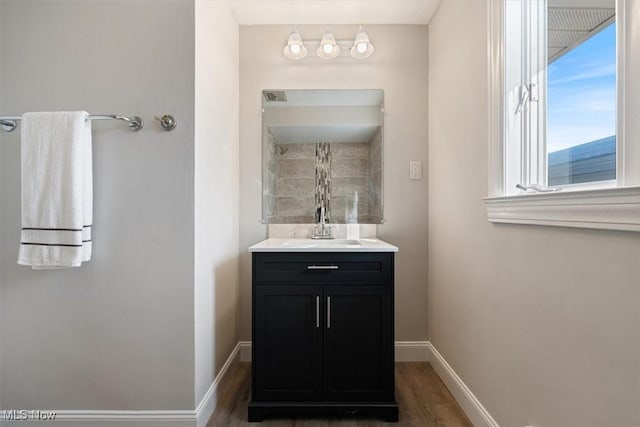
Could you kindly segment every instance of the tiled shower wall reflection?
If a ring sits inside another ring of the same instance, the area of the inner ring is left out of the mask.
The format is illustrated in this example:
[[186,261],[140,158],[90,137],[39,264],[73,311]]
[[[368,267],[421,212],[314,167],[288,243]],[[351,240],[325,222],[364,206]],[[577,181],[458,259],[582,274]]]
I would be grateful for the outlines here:
[[[319,191],[330,191],[325,197],[329,200],[327,212],[327,216],[332,223],[367,223],[380,222],[382,211],[380,205],[382,197],[382,177],[381,162],[382,140],[379,132],[370,142],[346,143],[330,143],[330,172],[329,187]],[[317,144],[309,143],[276,143],[269,134],[269,142],[265,160],[265,220],[269,223],[291,224],[317,222],[316,214],[318,197],[316,189],[317,169]]]
[[369,222],[369,198],[368,194],[369,158],[369,143],[333,143],[332,147],[333,155],[331,172],[332,178],[332,221],[340,223],[364,223]]
[[277,195],[277,223],[315,223],[315,185],[316,145],[309,143],[288,143],[277,145],[281,148],[277,152],[278,156]]
[[383,177],[382,172],[383,166],[382,133],[379,129],[369,143],[369,163],[370,167],[368,179],[369,209],[370,208],[368,222],[373,223],[381,223],[383,219],[383,206],[382,187]]
[[263,152],[263,163],[264,167],[263,176],[263,220],[267,223],[278,223],[277,212],[277,187],[278,165],[278,157],[276,153],[276,145],[275,140],[272,134],[268,131],[267,136],[267,143],[266,148]]

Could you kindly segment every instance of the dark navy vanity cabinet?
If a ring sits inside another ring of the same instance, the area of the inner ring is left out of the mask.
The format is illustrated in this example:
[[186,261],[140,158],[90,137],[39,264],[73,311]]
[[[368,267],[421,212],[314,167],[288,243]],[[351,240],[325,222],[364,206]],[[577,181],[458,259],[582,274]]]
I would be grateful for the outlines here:
[[260,421],[267,415],[315,415],[324,414],[377,416],[387,421],[398,421],[398,411],[394,390],[394,252],[253,252],[252,351],[252,396],[249,406],[249,421]]

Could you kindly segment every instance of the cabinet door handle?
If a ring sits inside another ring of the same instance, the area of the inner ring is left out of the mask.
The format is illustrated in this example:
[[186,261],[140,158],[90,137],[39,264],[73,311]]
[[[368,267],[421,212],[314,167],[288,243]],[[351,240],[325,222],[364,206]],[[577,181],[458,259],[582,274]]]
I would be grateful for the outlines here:
[[320,326],[320,313],[319,315],[320,307],[320,297],[318,296],[316,296],[316,328],[319,328]]
[[309,270],[338,270],[339,268],[339,266],[335,265],[319,265],[321,266],[315,265],[308,265],[307,268]]
[[331,326],[331,298],[329,295],[327,298],[327,328],[328,330]]

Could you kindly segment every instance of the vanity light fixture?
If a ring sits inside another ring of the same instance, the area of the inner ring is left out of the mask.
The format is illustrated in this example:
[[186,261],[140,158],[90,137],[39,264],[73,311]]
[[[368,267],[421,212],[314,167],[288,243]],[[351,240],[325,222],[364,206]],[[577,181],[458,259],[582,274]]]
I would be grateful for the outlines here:
[[326,31],[323,35],[321,40],[320,45],[317,50],[317,55],[321,58],[327,60],[333,59],[340,54],[340,48],[336,42],[335,38],[330,31]]
[[299,60],[305,58],[307,55],[307,49],[304,44],[300,35],[296,29],[290,35],[287,44],[284,49],[284,55],[288,58],[294,60]]
[[358,59],[362,59],[366,58],[370,56],[374,53],[375,49],[371,43],[367,33],[363,30],[361,25],[357,34],[353,45],[350,50],[350,55],[354,58]]
[[[369,38],[368,34],[360,27],[354,40],[343,40],[337,41],[330,30],[325,31],[322,36],[321,40],[307,40],[310,56],[316,56],[325,60],[330,60],[340,56],[347,56],[348,54],[355,59],[364,59],[369,57],[374,53],[375,49]],[[308,56],[308,50],[299,32],[296,29],[290,34],[284,50],[285,57],[292,60],[301,60]]]

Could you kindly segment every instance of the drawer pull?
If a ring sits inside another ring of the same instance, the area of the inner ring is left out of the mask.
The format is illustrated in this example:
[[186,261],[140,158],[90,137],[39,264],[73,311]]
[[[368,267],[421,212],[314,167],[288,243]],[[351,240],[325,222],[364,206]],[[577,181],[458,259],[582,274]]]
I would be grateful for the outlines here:
[[319,314],[320,308],[320,297],[318,296],[316,296],[316,328],[319,328],[320,326],[320,312]]
[[330,329],[331,325],[331,298],[329,295],[327,298],[327,329]]
[[308,265],[307,268],[309,270],[338,270],[339,268],[339,266],[335,265],[319,265],[321,266],[315,265]]

